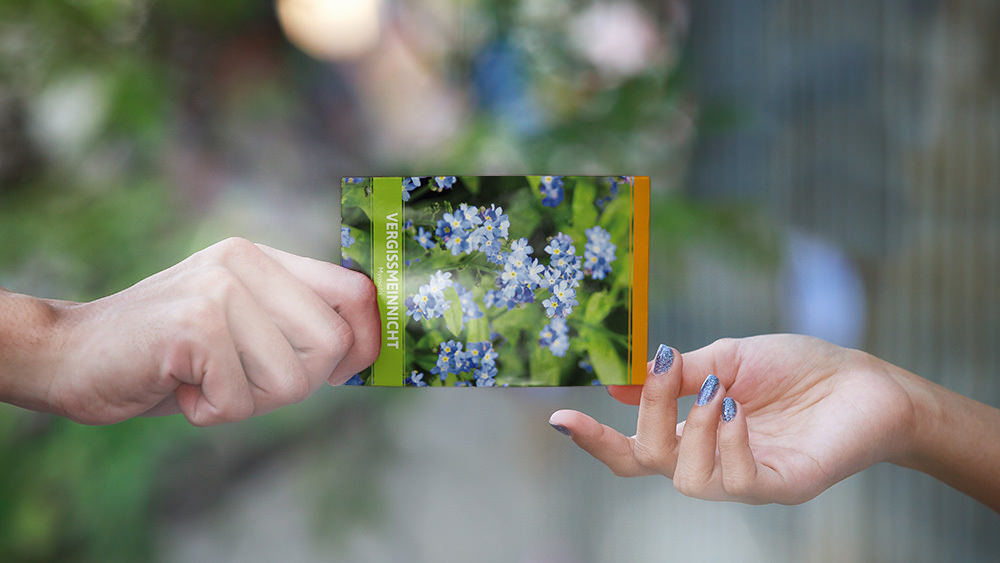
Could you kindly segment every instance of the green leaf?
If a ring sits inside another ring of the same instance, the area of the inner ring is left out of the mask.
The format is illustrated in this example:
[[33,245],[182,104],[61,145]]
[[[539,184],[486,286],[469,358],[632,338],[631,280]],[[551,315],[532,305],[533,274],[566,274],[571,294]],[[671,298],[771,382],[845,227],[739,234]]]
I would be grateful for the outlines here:
[[[363,185],[357,184],[347,184],[346,182],[342,184],[341,191],[342,208],[360,208],[370,220],[371,215],[370,211],[371,203],[367,196]],[[344,214],[342,209],[342,215]]]
[[470,320],[468,324],[468,338],[469,342],[479,342],[489,340],[489,327],[488,322],[484,316],[479,318]]
[[533,194],[539,194],[539,187],[541,183],[541,176],[525,176],[531,188]]
[[616,305],[615,300],[607,291],[602,291],[592,294],[587,303],[584,315],[584,323],[590,325],[595,325],[600,324]]
[[626,365],[610,340],[593,330],[585,329],[581,332],[581,338],[586,342],[591,362],[600,381],[604,384],[626,384],[628,380],[626,370]]
[[571,235],[576,239],[581,240],[585,240],[584,236],[584,231],[597,223],[597,209],[594,203],[596,196],[596,189],[592,180],[583,178],[577,178],[574,187],[572,204],[573,226]]
[[480,189],[480,177],[476,176],[462,176],[460,178],[462,182],[467,188],[470,192],[474,194],[478,194]]
[[560,376],[561,358],[557,358],[547,347],[538,346],[536,342],[536,345],[532,346],[529,360],[530,370],[530,379],[533,384],[557,386],[560,382]]
[[463,325],[462,314],[462,310],[458,294],[454,287],[449,287],[445,292],[446,297],[451,304],[449,308],[445,311],[443,316],[448,330],[456,337],[460,335]]

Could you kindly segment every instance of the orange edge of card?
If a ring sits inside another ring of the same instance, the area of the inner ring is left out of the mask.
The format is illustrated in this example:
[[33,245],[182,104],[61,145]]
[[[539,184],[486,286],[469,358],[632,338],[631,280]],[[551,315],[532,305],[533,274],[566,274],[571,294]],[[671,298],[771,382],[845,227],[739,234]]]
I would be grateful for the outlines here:
[[648,271],[649,253],[649,238],[650,178],[646,176],[640,177],[634,178],[633,201],[633,263],[632,320],[631,374],[630,381],[631,385],[643,385],[646,376],[648,337],[648,293],[649,275]]

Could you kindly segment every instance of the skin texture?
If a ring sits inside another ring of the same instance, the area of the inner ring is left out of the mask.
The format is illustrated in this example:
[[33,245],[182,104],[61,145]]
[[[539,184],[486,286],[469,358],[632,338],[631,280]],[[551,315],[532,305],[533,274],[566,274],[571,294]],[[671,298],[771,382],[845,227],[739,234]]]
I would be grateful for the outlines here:
[[[567,429],[575,443],[605,464],[618,476],[663,475],[672,479],[676,489],[685,495],[709,500],[793,504],[808,501],[842,479],[884,460],[928,472],[996,509],[1000,508],[1000,479],[991,468],[1000,467],[1000,411],[951,392],[870,355],[801,335],[767,335],[741,339],[722,339],[696,351],[676,355],[672,366],[664,375],[654,375],[650,361],[646,384],[641,387],[611,387],[610,394],[626,404],[639,404],[636,434],[628,437],[582,413],[569,410],[554,412],[549,422]],[[718,376],[720,387],[708,404],[693,406],[685,421],[678,424],[677,397],[697,394],[709,373]],[[736,401],[736,414],[730,422],[721,421],[722,402],[727,395]]]
[[304,400],[324,383],[341,384],[376,359],[381,344],[375,288],[367,277],[335,265],[290,254],[234,237],[207,248],[117,294],[84,304],[34,299],[9,293],[0,293],[0,313],[19,329],[0,345],[0,399],[29,408],[53,412],[87,424],[109,424],[136,416],[181,413],[196,427],[236,421]]

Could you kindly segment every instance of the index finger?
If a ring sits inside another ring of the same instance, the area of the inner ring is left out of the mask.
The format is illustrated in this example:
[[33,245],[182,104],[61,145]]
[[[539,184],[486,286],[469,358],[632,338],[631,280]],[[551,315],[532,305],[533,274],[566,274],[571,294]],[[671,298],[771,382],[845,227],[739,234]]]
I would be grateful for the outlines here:
[[373,363],[378,356],[381,344],[381,325],[374,284],[363,274],[326,262],[285,252],[259,243],[261,249],[309,287],[349,324],[355,335],[353,346],[327,380],[332,384],[339,384]]
[[584,413],[572,410],[560,410],[551,415],[549,423],[559,431],[569,435],[578,446],[603,463],[616,475],[622,477],[630,477],[654,474],[653,471],[639,463],[634,456],[634,440],[625,436],[616,430],[597,421]]

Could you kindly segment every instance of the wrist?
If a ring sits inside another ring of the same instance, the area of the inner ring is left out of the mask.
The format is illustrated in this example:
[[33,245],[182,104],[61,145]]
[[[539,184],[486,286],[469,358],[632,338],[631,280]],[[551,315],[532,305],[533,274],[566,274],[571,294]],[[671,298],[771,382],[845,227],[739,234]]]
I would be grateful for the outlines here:
[[63,316],[70,303],[36,298],[25,295],[2,291],[0,295],[0,317],[3,321],[0,331],[0,400],[37,411],[59,412],[59,406],[52,403],[49,393],[52,381],[58,371],[60,352],[64,343]]
[[910,414],[907,423],[901,431],[898,449],[888,461],[909,468],[926,471],[929,460],[928,456],[934,451],[929,446],[933,441],[941,424],[942,409],[939,403],[940,398],[930,382],[896,366],[890,366],[891,375],[903,388],[908,399]]

